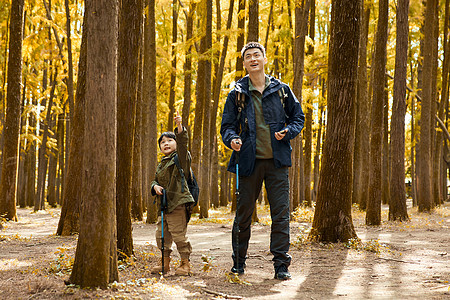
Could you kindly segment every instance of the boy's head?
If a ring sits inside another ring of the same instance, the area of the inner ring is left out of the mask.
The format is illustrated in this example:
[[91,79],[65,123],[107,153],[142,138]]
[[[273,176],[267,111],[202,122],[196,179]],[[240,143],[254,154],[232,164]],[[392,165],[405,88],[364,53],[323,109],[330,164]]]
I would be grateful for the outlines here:
[[260,43],[256,42],[249,42],[242,48],[241,53],[241,57],[244,58],[245,53],[247,50],[256,48],[260,50],[264,58],[266,56],[265,51],[265,49]]
[[173,132],[163,132],[159,138],[158,140],[158,144],[162,153],[166,156],[169,155],[176,150],[177,147],[176,136]]

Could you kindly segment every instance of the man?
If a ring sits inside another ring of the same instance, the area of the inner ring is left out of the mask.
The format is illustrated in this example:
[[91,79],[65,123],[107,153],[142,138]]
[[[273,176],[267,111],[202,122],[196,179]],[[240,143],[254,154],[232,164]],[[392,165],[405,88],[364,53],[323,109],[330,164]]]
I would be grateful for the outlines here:
[[291,164],[291,147],[289,141],[295,137],[301,132],[304,122],[304,115],[300,104],[288,86],[277,79],[265,74],[264,68],[267,61],[264,47],[260,44],[253,41],[244,46],[241,52],[244,67],[247,71],[248,75],[236,82],[235,88],[229,93],[223,111],[221,130],[222,139],[226,146],[234,150],[229,163],[228,170],[234,173],[238,171],[239,192],[237,198],[237,208],[232,230],[233,264],[231,271],[238,274],[243,274],[249,241],[251,220],[257,199],[264,180],[269,202],[272,222],[270,244],[276,279],[286,280],[291,278],[288,268],[292,259],[288,253],[290,241],[289,226],[290,209],[288,168]]

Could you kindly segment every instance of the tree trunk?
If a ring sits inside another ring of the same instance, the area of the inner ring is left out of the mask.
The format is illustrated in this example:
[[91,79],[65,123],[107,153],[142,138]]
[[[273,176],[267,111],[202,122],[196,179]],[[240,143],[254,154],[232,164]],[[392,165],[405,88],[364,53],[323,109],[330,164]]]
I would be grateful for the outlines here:
[[211,154],[210,146],[212,137],[210,135],[211,109],[211,56],[210,51],[212,44],[212,1],[205,0],[206,15],[205,24],[206,34],[201,43],[201,53],[205,56],[204,67],[204,72],[200,80],[204,81],[202,94],[204,107],[203,134],[202,132],[203,140],[201,166],[202,166],[201,187],[202,193],[199,200],[200,206],[200,213],[199,218],[208,218],[208,213],[210,202],[210,168]]
[[366,210],[368,193],[369,167],[370,128],[370,100],[368,94],[367,61],[367,48],[370,13],[370,5],[364,8],[364,1],[362,1],[361,10],[361,25],[360,42],[359,55],[358,74],[356,123],[355,140],[353,178],[353,203],[358,203],[360,209]]
[[391,192],[389,204],[389,220],[392,221],[396,220],[403,221],[409,220],[406,204],[405,175],[405,141],[406,85],[408,49],[408,38],[409,24],[408,20],[409,0],[399,0],[396,15],[396,26],[397,30],[396,45],[395,73],[394,82],[393,104],[391,126],[391,152],[392,156],[391,161],[391,185]]
[[[143,187],[142,182],[142,157],[141,155],[142,143],[142,91],[141,87],[142,81],[142,56],[140,51],[139,58],[139,66],[138,87],[136,109],[136,121],[134,133],[133,154],[132,180],[131,199],[131,218],[140,221],[144,220],[143,219],[143,213],[142,190]],[[142,44],[140,41],[140,49]]]
[[[27,163],[26,167],[27,171],[27,177],[26,182],[27,182],[25,195],[26,205],[30,207],[34,205],[36,178],[36,142],[32,139],[28,147],[27,158]],[[34,114],[29,114],[29,118],[28,120],[30,128],[36,128],[36,120]],[[30,100],[32,105],[35,105],[35,101],[32,97]],[[33,132],[30,133],[34,134]]]
[[385,76],[385,90],[383,98],[383,129],[382,152],[382,204],[388,204],[390,196],[390,166],[389,131],[389,93],[388,78],[389,77]]
[[250,42],[259,42],[259,0],[249,0],[248,16],[248,26],[247,43]]
[[419,211],[430,211],[433,209],[432,176],[432,158],[431,145],[432,139],[431,132],[434,122],[434,116],[432,113],[432,92],[433,48],[434,36],[434,11],[436,4],[436,0],[431,0],[426,2],[426,8],[424,26],[424,40],[423,63],[423,80],[421,109],[420,130],[420,135],[417,164],[418,198],[418,205]]
[[38,166],[38,174],[36,195],[35,199],[34,208],[34,212],[45,209],[45,185],[47,170],[48,163],[47,150],[47,143],[49,131],[48,128],[50,124],[51,118],[51,112],[53,104],[53,99],[55,95],[56,81],[58,71],[57,68],[54,71],[54,77],[52,81],[52,87],[50,92],[50,96],[47,109],[47,115],[45,119],[42,123],[43,131],[43,135],[41,145],[39,149],[38,158],[39,161]]
[[[47,194],[48,196],[47,201],[48,199],[48,203],[51,207],[55,207],[57,206],[56,195],[56,183],[57,161],[57,154],[54,150],[50,150],[48,154],[49,158],[48,175]],[[51,129],[52,138],[55,139],[55,135],[56,129],[55,122],[53,118],[51,118],[50,122],[52,130]]]
[[23,18],[24,0],[13,0],[11,4],[10,38],[9,43],[8,72],[7,101],[5,124],[3,132],[4,136],[4,143],[2,153],[2,165],[0,187],[0,215],[7,219],[17,221],[16,208],[16,193],[17,189],[16,182],[17,174],[18,154],[20,127],[21,86],[22,60]]
[[367,206],[366,221],[366,225],[381,225],[381,219],[382,183],[382,152],[384,99],[385,91],[385,75],[386,65],[388,17],[388,0],[379,0],[379,14],[375,45],[375,50],[373,66],[374,71],[373,86],[373,96],[371,112],[371,130],[370,151],[369,166],[370,164],[369,185],[369,190]]
[[[67,161],[67,173],[64,177],[64,188],[62,193],[63,197],[61,212],[61,216],[58,225],[56,234],[64,236],[71,235],[79,232],[81,193],[83,189],[83,184],[82,180],[83,174],[83,169],[78,166],[83,166],[83,148],[85,129],[86,82],[87,54],[87,15],[85,14],[83,18],[83,28],[80,52],[80,58],[78,64],[78,76],[77,85],[75,106],[74,110],[70,136],[70,149],[69,158]],[[60,120],[59,124],[64,124],[63,120]]]
[[322,166],[320,174],[318,194],[311,235],[319,241],[332,242],[344,242],[357,237],[353,226],[351,213],[352,163],[354,138],[355,116],[356,79],[357,73],[360,20],[360,1],[335,0],[332,7],[331,18],[331,31],[329,51],[328,76],[329,80],[328,97],[327,134],[324,142]]
[[156,173],[157,159],[157,122],[156,118],[157,112],[156,70],[156,53],[155,0],[149,0],[145,2],[148,9],[144,9],[147,13],[144,31],[144,47],[143,94],[143,142],[142,156],[143,174],[143,181],[144,188],[143,193],[147,208],[147,214],[146,223],[156,223],[158,212],[149,188],[150,183]]
[[[295,27],[294,50],[293,57],[294,55],[294,75],[293,92],[302,104],[302,89],[304,73],[304,57],[305,39],[307,32],[307,26],[309,13],[310,0],[306,0],[302,7],[298,5],[295,6]],[[304,169],[303,149],[302,136],[300,133],[299,136],[294,139],[294,153],[298,153],[294,158],[293,165],[299,168],[291,170],[291,186],[293,191],[293,198],[298,198],[298,202],[300,204],[307,203],[308,199],[306,198],[305,191],[306,181]],[[294,204],[297,200],[293,201]],[[294,210],[296,207],[292,207]]]
[[118,9],[118,2],[97,0],[95,1],[86,1],[87,29],[86,109],[85,124],[90,130],[85,132],[84,138],[83,179],[83,185],[82,194],[83,204],[80,222],[80,232],[78,240],[73,268],[69,282],[83,287],[96,287],[107,288],[108,284],[118,280],[116,233],[116,197],[115,193],[116,161],[116,122],[117,112],[116,101]]
[[245,75],[245,71],[243,67],[243,60],[240,54],[243,47],[245,42],[244,43],[245,35],[244,37],[245,25],[245,8],[246,0],[239,0],[238,11],[238,15],[237,13],[238,19],[238,28],[237,28],[239,32],[237,38],[237,47],[236,52],[239,53],[237,57],[236,58],[236,66],[235,78],[236,82],[238,80]]
[[177,42],[177,33],[178,11],[178,0],[173,0],[172,5],[172,10],[173,14],[172,21],[172,37],[171,56],[172,66],[170,76],[170,84],[169,101],[168,105],[169,109],[167,129],[169,131],[173,131],[174,125],[173,119],[175,115],[175,111],[174,104],[175,102],[176,76],[177,58],[175,46]]
[[133,152],[133,136],[135,125],[136,113],[137,81],[139,69],[139,44],[141,24],[141,17],[142,13],[141,0],[122,0],[119,15],[118,56],[120,64],[118,64],[117,85],[117,111],[120,112],[117,116],[117,160],[116,171],[118,176],[116,182],[117,228],[117,247],[120,252],[120,257],[125,256],[130,257],[133,253],[132,229],[131,218],[131,195]]
[[[221,174],[224,171],[219,167],[218,160],[219,160],[218,156],[217,128],[216,121],[218,108],[220,100],[220,94],[223,76],[224,71],[225,61],[227,54],[229,39],[229,35],[225,35],[223,43],[222,51],[220,55],[219,64],[216,69],[213,85],[213,89],[212,98],[214,104],[212,110],[213,116],[211,122],[210,136],[214,138],[214,142],[213,159],[211,160],[212,174],[212,192],[211,203],[217,206],[222,206],[222,194],[219,195],[219,191],[214,186],[219,186],[217,177],[219,173],[219,169]],[[226,27],[226,31],[230,30],[232,23],[234,3],[234,0],[230,0],[228,12],[228,17]]]
[[[18,189],[17,194],[17,198],[16,203],[22,208],[26,207],[25,196],[26,177],[25,176],[26,152],[26,147],[29,142],[27,138],[27,140],[23,139],[22,142],[19,139],[19,156],[18,177],[18,181],[17,185]],[[24,77],[23,80],[22,100],[21,111],[20,115],[23,116],[24,110],[26,103],[26,88],[27,84],[26,81],[26,77]],[[23,133],[22,132],[25,127],[26,123],[26,118],[22,116],[19,132]]]
[[[319,118],[318,129],[316,135],[316,144],[314,158],[314,166],[313,179],[314,183],[312,197],[312,201],[316,202],[317,200],[317,192],[319,180],[320,163],[321,153],[322,139],[323,117],[324,112],[323,111],[323,106],[321,103],[319,106]],[[325,79],[321,79],[322,83],[322,92],[324,92],[325,85],[324,83]]]
[[[68,98],[67,99],[69,106],[68,120],[66,124],[67,140],[70,140],[71,129],[74,116],[74,90],[73,83],[74,79],[73,76],[73,61],[72,56],[71,23],[70,13],[69,0],[65,0],[66,26],[67,44],[68,54],[67,52],[68,58],[68,76],[65,80],[67,87]],[[70,148],[71,144],[67,143],[66,156],[66,161],[68,161],[70,152]],[[64,160],[61,161],[64,162]]]
[[189,121],[191,106],[192,76],[192,52],[194,48],[192,44],[193,30],[193,21],[195,10],[196,5],[195,1],[190,1],[189,7],[189,11],[187,15],[186,26],[186,39],[188,46],[185,56],[185,61],[183,69],[184,71],[184,101],[182,111],[182,118],[185,125],[189,134],[189,145],[192,146],[192,141],[191,126]]

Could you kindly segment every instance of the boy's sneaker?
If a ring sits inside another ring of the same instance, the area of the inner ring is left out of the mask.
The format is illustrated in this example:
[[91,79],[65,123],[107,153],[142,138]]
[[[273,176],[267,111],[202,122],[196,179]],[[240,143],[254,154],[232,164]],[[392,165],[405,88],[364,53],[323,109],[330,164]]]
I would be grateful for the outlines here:
[[284,264],[277,267],[275,267],[275,274],[274,278],[276,279],[283,280],[287,280],[291,279],[291,276],[286,265],[285,266]]

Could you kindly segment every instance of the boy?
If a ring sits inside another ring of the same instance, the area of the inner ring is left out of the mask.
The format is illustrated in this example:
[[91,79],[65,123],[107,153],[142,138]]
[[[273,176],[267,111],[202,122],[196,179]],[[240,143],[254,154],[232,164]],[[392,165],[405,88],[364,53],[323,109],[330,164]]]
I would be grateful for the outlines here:
[[[174,132],[166,132],[162,133],[158,140],[159,147],[164,156],[158,166],[154,180],[151,185],[152,195],[162,195],[164,190],[166,190],[167,204],[167,209],[164,215],[164,272],[170,271],[170,257],[172,241],[174,241],[181,256],[181,266],[176,270],[175,274],[185,276],[190,274],[190,266],[189,259],[192,249],[190,242],[186,236],[187,224],[186,205],[195,202],[187,186],[186,180],[182,181],[180,172],[175,163],[174,158],[177,154],[181,166],[183,170],[190,170],[191,160],[190,154],[187,149],[188,143],[188,135],[186,130],[182,125],[182,119],[178,112],[174,120],[177,126]],[[161,239],[161,218],[159,217],[157,222],[156,239],[158,248],[162,250]],[[151,273],[160,273],[162,270],[162,266],[158,266],[151,269]],[[181,187],[184,183],[184,188]]]

